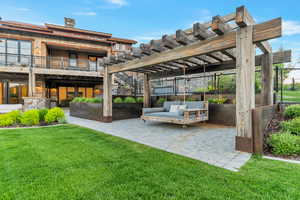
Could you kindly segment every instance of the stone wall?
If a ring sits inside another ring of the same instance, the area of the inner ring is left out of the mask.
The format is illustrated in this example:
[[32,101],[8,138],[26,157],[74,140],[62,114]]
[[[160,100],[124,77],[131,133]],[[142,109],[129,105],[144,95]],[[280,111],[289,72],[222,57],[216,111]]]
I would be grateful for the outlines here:
[[37,109],[50,108],[50,100],[46,98],[34,97],[25,97],[23,98],[24,100],[24,104],[23,109],[24,111],[33,109]]

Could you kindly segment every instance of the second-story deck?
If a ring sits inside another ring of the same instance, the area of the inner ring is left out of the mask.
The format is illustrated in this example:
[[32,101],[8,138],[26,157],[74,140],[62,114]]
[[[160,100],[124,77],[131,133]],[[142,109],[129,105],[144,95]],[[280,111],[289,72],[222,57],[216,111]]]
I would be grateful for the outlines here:
[[66,57],[44,56],[23,55],[17,54],[4,53],[0,53],[0,72],[17,73],[27,73],[31,70],[38,74],[64,75],[77,76],[87,76],[98,77],[102,76],[103,72],[103,66],[100,66],[98,62],[92,62],[87,59],[81,59],[71,60]]

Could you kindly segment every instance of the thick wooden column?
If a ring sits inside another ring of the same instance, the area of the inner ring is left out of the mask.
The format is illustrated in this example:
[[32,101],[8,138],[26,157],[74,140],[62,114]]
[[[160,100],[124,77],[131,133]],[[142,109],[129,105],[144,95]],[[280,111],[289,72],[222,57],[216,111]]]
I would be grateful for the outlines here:
[[103,121],[108,123],[112,122],[112,73],[111,75],[108,71],[108,67],[104,67],[104,74],[103,97]]
[[36,85],[36,76],[33,70],[30,68],[28,76],[28,96],[30,97],[34,97],[36,93],[35,91]]
[[144,80],[143,85],[144,97],[143,95],[144,101],[144,107],[146,108],[151,107],[151,94],[150,90],[151,90],[150,86],[150,82],[149,77],[147,74],[144,74]]
[[236,142],[236,150],[247,152],[253,152],[252,133],[252,109],[255,108],[255,46],[253,43],[253,26],[251,25],[246,27],[238,29],[236,36],[236,127],[237,131]]
[[273,64],[272,66],[273,61],[273,57],[272,50],[271,52],[263,54],[262,59],[262,69],[261,73],[262,79],[262,83],[261,100],[261,104],[264,105],[272,105],[273,103]]

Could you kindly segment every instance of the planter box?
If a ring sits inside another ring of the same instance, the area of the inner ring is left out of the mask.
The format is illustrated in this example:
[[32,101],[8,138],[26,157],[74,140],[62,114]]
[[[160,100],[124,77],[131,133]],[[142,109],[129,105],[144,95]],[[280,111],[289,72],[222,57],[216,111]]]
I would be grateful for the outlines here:
[[236,105],[234,104],[219,104],[209,103],[209,121],[207,122],[218,124],[226,125],[231,126],[235,126],[236,124]]
[[98,103],[93,103],[75,102],[71,102],[70,105],[70,115],[75,117],[87,119],[91,120],[102,121],[103,119],[103,109],[102,104]]
[[142,103],[113,103],[113,120],[121,120],[125,119],[138,118],[142,115],[142,111],[143,105]]
[[[98,103],[93,103],[75,102],[71,102],[70,105],[70,115],[76,117],[92,120],[101,121],[103,121],[103,108],[102,104]],[[113,103],[113,120],[121,120],[126,119],[137,118],[141,116],[142,112],[143,104],[141,103],[123,103],[117,104]]]

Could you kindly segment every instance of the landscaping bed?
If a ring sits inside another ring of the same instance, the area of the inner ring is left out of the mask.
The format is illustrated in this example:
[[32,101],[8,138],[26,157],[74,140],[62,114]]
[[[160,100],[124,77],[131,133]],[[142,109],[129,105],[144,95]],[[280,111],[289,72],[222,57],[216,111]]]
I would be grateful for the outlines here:
[[57,107],[50,109],[33,109],[23,112],[18,110],[3,114],[0,114],[0,128],[26,127],[39,126],[45,126],[66,123],[64,111],[60,108]]
[[[97,98],[90,99],[84,98],[75,98],[70,104],[70,115],[76,117],[92,120],[101,121],[103,121],[103,99]],[[126,119],[137,118],[141,116],[142,112],[143,105],[141,99],[139,98],[135,99],[131,97],[128,97],[124,99],[118,97],[114,99],[114,101],[112,105],[113,120],[121,120]]]
[[285,108],[284,112],[280,112],[276,113],[266,128],[264,134],[264,154],[266,155],[278,157],[287,159],[291,159],[300,161],[300,105],[292,105]]

